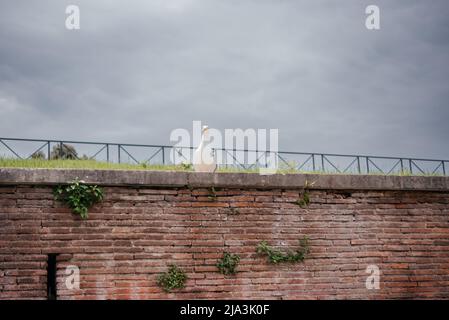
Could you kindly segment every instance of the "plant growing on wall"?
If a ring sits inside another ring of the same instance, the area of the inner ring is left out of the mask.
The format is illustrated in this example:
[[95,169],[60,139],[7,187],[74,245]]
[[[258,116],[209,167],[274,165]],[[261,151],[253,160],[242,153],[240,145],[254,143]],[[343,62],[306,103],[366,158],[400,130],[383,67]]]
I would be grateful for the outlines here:
[[266,241],[263,241],[258,244],[256,251],[259,254],[266,255],[269,262],[275,264],[286,262],[302,262],[305,258],[309,251],[308,239],[309,238],[305,237],[299,241],[299,248],[295,251],[282,252],[282,251],[275,249],[269,246]]
[[169,266],[169,270],[166,272],[158,276],[157,284],[166,292],[169,292],[175,289],[180,289],[184,288],[187,277],[184,271],[182,270],[177,266],[173,264]]
[[236,268],[240,260],[240,257],[236,254],[231,254],[227,252],[224,252],[223,257],[217,261],[217,267],[222,274],[227,275],[234,275],[236,272]]
[[307,207],[310,203],[310,198],[309,193],[307,189],[305,189],[300,197],[295,203],[302,208],[303,208]]
[[309,183],[306,179],[305,184],[303,190],[300,194],[300,198],[294,203],[296,204],[302,208],[307,207],[310,203],[310,201],[309,188],[314,185],[315,182]]
[[103,198],[103,190],[95,185],[87,185],[82,181],[77,179],[67,185],[61,186],[57,186],[54,190],[54,195],[55,199],[64,202],[71,208],[73,213],[80,215],[82,219],[87,219],[88,215],[88,211],[90,207],[96,203],[100,202]]
[[217,196],[216,191],[214,187],[215,186],[211,186],[209,189],[209,194],[208,198],[213,201],[216,201],[217,200]]

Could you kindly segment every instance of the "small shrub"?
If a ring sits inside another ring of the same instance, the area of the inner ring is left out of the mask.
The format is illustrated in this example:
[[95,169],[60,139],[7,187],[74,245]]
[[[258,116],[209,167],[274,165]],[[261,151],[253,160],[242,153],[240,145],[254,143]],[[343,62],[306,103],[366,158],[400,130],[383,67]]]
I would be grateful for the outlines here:
[[231,254],[227,252],[224,252],[223,257],[224,258],[219,259],[217,263],[217,267],[222,274],[227,275],[232,275],[236,273],[236,268],[240,260],[240,257],[236,254]]
[[157,284],[161,287],[162,287],[165,292],[169,292],[175,289],[180,289],[184,288],[187,277],[184,271],[183,271],[178,267],[175,265],[170,265],[168,271],[158,276]]
[[64,202],[71,208],[73,213],[80,215],[82,219],[87,219],[88,215],[88,209],[94,204],[101,201],[103,198],[103,190],[97,186],[87,185],[81,181],[76,180],[68,185],[64,186],[59,186],[54,189],[54,195],[55,199]]
[[64,144],[58,144],[53,146],[51,153],[50,158],[54,160],[60,159],[64,160],[68,159],[75,160],[73,159],[78,159],[78,154],[76,150],[72,145],[66,144],[62,143]]
[[276,264],[284,262],[302,262],[305,258],[309,251],[308,241],[307,237],[305,237],[299,241],[300,248],[295,251],[296,252],[290,251],[286,253],[279,251],[281,250],[274,249],[268,245],[266,241],[260,242],[256,249],[257,254],[262,254],[267,256],[269,263]]
[[41,151],[38,151],[34,152],[31,156],[32,159],[36,159],[41,160],[47,159],[46,158],[45,154]]

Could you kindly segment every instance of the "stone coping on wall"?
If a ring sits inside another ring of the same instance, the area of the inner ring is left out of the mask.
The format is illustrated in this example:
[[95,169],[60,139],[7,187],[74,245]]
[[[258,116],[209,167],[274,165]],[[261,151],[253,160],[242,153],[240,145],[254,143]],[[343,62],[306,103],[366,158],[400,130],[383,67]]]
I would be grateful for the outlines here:
[[306,183],[313,184],[309,189],[350,190],[404,190],[427,191],[449,191],[449,177],[435,176],[402,176],[368,175],[316,174],[285,174],[263,175],[255,173],[207,173],[164,171],[104,170],[69,169],[40,169],[34,168],[30,169],[20,168],[0,168],[0,185],[15,185],[19,184],[32,185],[51,185],[67,183],[77,178],[89,184],[95,184],[105,186],[130,186],[179,187],[207,187],[274,189],[299,189],[304,187]]

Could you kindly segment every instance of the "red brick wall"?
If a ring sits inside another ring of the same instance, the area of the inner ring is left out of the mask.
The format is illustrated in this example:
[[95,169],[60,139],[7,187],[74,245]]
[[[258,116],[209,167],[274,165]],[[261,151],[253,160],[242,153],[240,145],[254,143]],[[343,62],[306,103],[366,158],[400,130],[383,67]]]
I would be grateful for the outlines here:
[[[48,253],[58,253],[58,299],[96,299],[223,298],[246,299],[267,298],[271,299],[418,298],[449,298],[449,193],[435,192],[400,191],[394,192],[311,190],[311,205],[305,209],[291,202],[298,200],[298,190],[250,190],[228,189],[218,191],[216,200],[208,199],[209,191],[205,189],[110,187],[105,188],[105,200],[91,209],[89,219],[84,221],[53,199],[51,187],[13,186],[0,186],[0,299],[33,298],[46,299],[46,262]],[[304,234],[310,238],[310,254],[304,263],[272,265],[255,253],[255,246],[263,240],[282,249],[296,248],[298,241]],[[186,288],[166,295],[156,284],[157,275],[166,270],[169,263],[175,263],[186,271],[188,278]],[[242,256],[237,276],[222,276],[214,265],[225,250]],[[80,268],[81,290],[67,290],[64,281],[66,265],[75,265]],[[380,269],[380,290],[366,290],[366,266],[376,264]]]

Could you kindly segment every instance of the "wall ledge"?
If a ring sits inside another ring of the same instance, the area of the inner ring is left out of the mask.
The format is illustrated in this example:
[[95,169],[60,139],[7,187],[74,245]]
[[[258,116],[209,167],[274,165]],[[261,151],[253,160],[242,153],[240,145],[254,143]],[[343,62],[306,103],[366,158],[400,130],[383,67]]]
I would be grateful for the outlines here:
[[126,186],[183,187],[187,186],[196,187],[212,187],[271,189],[298,189],[303,188],[306,182],[315,182],[311,189],[350,190],[402,190],[425,191],[449,191],[449,177],[433,176],[395,176],[373,175],[289,174],[261,175],[253,173],[206,173],[162,171],[104,170],[66,169],[44,169],[0,168],[0,185],[55,185],[69,182],[77,178],[91,184],[96,184],[104,186]]

